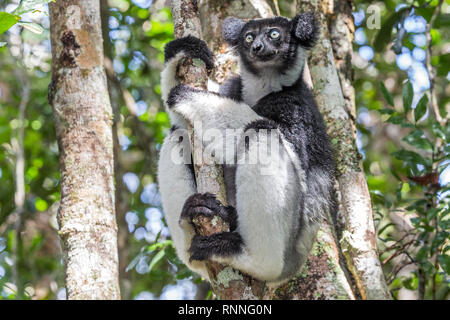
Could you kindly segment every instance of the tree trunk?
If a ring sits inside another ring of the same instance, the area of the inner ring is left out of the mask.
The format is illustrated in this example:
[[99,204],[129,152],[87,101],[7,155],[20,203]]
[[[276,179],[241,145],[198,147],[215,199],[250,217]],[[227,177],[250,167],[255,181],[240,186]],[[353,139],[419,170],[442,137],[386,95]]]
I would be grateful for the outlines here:
[[61,186],[61,203],[58,213],[59,232],[63,245],[63,253],[66,270],[67,299],[119,299],[117,233],[115,210],[112,122],[113,118],[103,65],[103,41],[101,31],[99,0],[60,0],[50,4],[50,15],[52,54],[52,81],[49,87],[49,101],[53,109],[60,154]]

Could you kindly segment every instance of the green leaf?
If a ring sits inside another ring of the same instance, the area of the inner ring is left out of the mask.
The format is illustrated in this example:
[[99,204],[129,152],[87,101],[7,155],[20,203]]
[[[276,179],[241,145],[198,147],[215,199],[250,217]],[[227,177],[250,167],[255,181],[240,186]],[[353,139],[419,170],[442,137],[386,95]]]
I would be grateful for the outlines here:
[[428,98],[426,94],[425,93],[419,101],[414,111],[414,115],[416,123],[421,119],[426,112],[427,108],[428,100]]
[[405,124],[405,120],[404,116],[400,115],[399,115],[396,113],[392,114],[387,120],[389,122],[395,124]]
[[444,130],[440,124],[436,122],[432,122],[431,125],[431,129],[434,135],[439,137],[445,141],[446,139],[446,135]]
[[13,11],[13,14],[17,15],[21,15],[25,13],[30,12],[35,10],[41,6],[50,2],[55,2],[55,0],[21,0],[18,7]]
[[418,278],[415,276],[413,276],[413,277],[405,279],[403,282],[404,287],[410,290],[416,290],[418,286]]
[[139,253],[130,263],[126,268],[125,272],[127,272],[135,267],[142,257],[146,255],[143,253]]
[[429,212],[426,212],[426,220],[429,221],[430,221],[436,217],[436,216],[439,212],[439,210],[435,208],[432,208],[427,211]]
[[387,102],[392,106],[394,106],[394,101],[392,95],[389,93],[384,84],[382,81],[379,81],[380,88],[383,95]]
[[0,34],[2,34],[12,27],[14,25],[20,20],[20,17],[15,16],[15,15],[4,12],[0,12]]
[[424,260],[426,261],[423,261],[422,268],[426,274],[430,275],[434,273],[435,271],[434,265],[430,262],[428,260]]
[[445,27],[449,27],[450,25],[450,14],[446,13],[441,13],[437,18],[434,24],[435,29],[436,28]]
[[402,160],[410,163],[411,164],[415,164],[419,163],[425,165],[426,167],[430,167],[430,162],[428,159],[424,159],[422,156],[415,152],[406,150],[402,150],[392,153],[392,156],[400,160]]
[[154,256],[150,263],[148,271],[149,273],[155,265],[163,258],[165,254],[165,250],[161,250]]
[[380,233],[380,235],[389,227],[395,227],[395,224],[393,223],[389,223],[387,224],[381,228],[378,232],[379,235]]
[[437,73],[438,76],[446,76],[449,70],[450,60],[450,53],[446,53],[448,54],[444,54],[437,56],[439,63],[436,65]]
[[378,110],[380,114],[385,115],[383,114],[387,114],[391,115],[395,113],[396,111],[393,109],[388,108],[384,108],[379,110]]
[[414,93],[412,85],[410,81],[407,81],[402,90],[403,102],[403,108],[405,113],[407,113],[411,108],[412,103],[414,95]]
[[413,225],[415,228],[419,228],[421,224],[422,220],[421,218],[411,218],[410,220]]
[[427,150],[431,150],[433,146],[431,142],[427,139],[422,130],[414,130],[409,134],[402,139],[402,140],[415,147],[420,149]]
[[44,30],[44,28],[38,24],[37,23],[29,22],[18,22],[18,26],[19,25],[32,32],[38,34],[42,34]]
[[434,238],[431,245],[431,249],[432,251],[436,251],[438,248],[440,246],[445,243],[448,239],[449,237],[449,233],[445,231],[440,231],[442,232],[438,232]]
[[438,255],[438,260],[440,264],[447,274],[450,275],[450,256],[445,254],[443,255]]
[[424,246],[420,248],[416,256],[416,259],[420,261],[425,260],[427,258],[429,250],[429,248],[428,246]]
[[147,247],[148,252],[152,252],[158,249],[164,248],[168,246],[173,246],[173,241],[171,240],[166,240],[162,242],[156,242],[151,245]]

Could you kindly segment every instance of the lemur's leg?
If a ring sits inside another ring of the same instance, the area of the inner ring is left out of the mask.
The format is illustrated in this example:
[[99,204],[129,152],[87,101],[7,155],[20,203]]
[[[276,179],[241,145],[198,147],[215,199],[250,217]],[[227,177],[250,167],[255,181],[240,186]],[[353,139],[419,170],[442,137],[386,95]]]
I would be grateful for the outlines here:
[[204,160],[211,159],[210,155],[214,154],[215,162],[221,164],[231,164],[235,161],[236,149],[237,143],[243,132],[243,128],[251,122],[262,118],[246,104],[220,95],[216,93],[205,91],[195,89],[191,87],[180,84],[171,90],[167,102],[170,109],[189,121],[194,127],[194,132],[199,135],[200,139],[205,146],[204,153],[205,157]]
[[181,219],[181,215],[183,207],[187,199],[196,192],[196,187],[193,173],[187,164],[191,156],[190,145],[186,133],[181,140],[180,130],[175,130],[166,137],[162,146],[158,166],[158,176],[159,188],[162,199],[162,203],[166,221],[170,230],[172,238],[174,242],[178,257],[193,270],[197,272],[208,280],[208,276],[204,262],[200,261],[189,261],[190,256],[188,252],[192,239],[195,234],[193,227],[186,219]]
[[[242,140],[242,145],[245,151],[239,152],[236,176],[236,196],[237,228],[233,232],[218,234],[207,238],[201,237],[194,237],[190,251],[193,259],[211,259],[228,264],[239,270],[252,274],[257,278],[269,281],[278,281],[284,274],[292,273],[292,269],[298,268],[295,261],[299,261],[296,249],[300,221],[299,214],[301,207],[303,193],[305,189],[304,181],[299,180],[301,167],[292,149],[272,123],[264,120],[254,122],[247,127],[248,139]],[[271,143],[280,142],[277,150],[268,145],[262,135],[250,134],[250,129],[273,129]],[[255,162],[253,158],[258,155],[259,159]]]
[[171,111],[167,107],[167,98],[172,88],[179,84],[179,82],[176,77],[177,67],[180,60],[186,57],[201,59],[205,64],[207,69],[212,69],[214,66],[214,56],[207,46],[205,42],[192,36],[189,36],[178,39],[176,39],[168,43],[165,47],[165,67],[161,74],[161,90],[162,98],[165,104],[166,111],[169,115],[172,125],[177,125],[180,127],[185,127],[185,121],[182,116]]
[[195,122],[201,122],[203,129],[210,129],[243,128],[248,124],[253,121],[262,119],[255,111],[246,104],[225,96],[223,96],[217,93],[199,90],[182,84],[179,84],[170,91],[168,98],[167,103],[171,111],[181,114],[184,118],[189,120],[195,127]]

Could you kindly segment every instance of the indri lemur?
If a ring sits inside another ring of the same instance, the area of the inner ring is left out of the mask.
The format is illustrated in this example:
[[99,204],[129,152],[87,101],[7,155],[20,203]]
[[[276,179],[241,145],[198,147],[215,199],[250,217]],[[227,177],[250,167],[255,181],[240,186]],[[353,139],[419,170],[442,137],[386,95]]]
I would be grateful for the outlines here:
[[[332,182],[334,163],[324,124],[311,92],[303,81],[302,75],[308,49],[312,47],[318,35],[318,28],[313,13],[303,13],[292,19],[281,17],[244,21],[234,18],[225,19],[221,28],[224,39],[238,56],[240,76],[231,78],[221,86],[219,92],[201,91],[179,83],[176,78],[177,63],[184,57],[198,58],[204,61],[208,69],[214,66],[213,55],[204,42],[192,36],[177,39],[167,44],[165,51],[165,68],[162,73],[162,95],[173,126],[171,133],[166,138],[160,152],[158,176],[164,212],[179,258],[193,270],[208,278],[204,263],[207,259],[224,263],[270,284],[279,284],[295,275],[305,260],[315,239],[320,219],[334,209]],[[203,129],[242,129],[242,136],[239,140],[234,164],[223,164],[229,206],[222,206],[213,195],[196,193],[196,184],[192,166],[173,159],[182,153],[190,155],[190,150],[181,150],[184,145],[178,129],[186,129],[186,118],[192,124],[201,122]],[[218,214],[230,223],[231,231],[206,237],[195,234],[191,219],[198,214],[203,215]],[[250,164],[242,158],[269,148],[257,135],[245,135],[250,131],[270,131],[275,133],[280,145],[278,152],[272,153],[264,164]]]

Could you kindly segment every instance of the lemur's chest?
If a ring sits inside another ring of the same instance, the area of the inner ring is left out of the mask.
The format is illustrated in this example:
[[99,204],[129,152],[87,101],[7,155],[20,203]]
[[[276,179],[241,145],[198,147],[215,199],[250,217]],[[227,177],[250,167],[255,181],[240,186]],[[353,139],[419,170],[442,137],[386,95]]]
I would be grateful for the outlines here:
[[239,63],[241,71],[240,73],[242,84],[242,100],[251,107],[254,107],[260,99],[271,93],[281,91],[285,87],[291,86],[298,80],[302,73],[303,67],[306,60],[306,54],[304,50],[299,47],[297,50],[296,58],[289,67],[286,67],[282,70],[272,67],[261,68],[255,73],[250,71],[241,60]]
[[263,77],[259,78],[255,77],[252,80],[244,81],[248,79],[243,79],[242,95],[243,101],[251,107],[255,106],[260,99],[273,92],[277,92],[282,90],[283,85],[278,77]]

